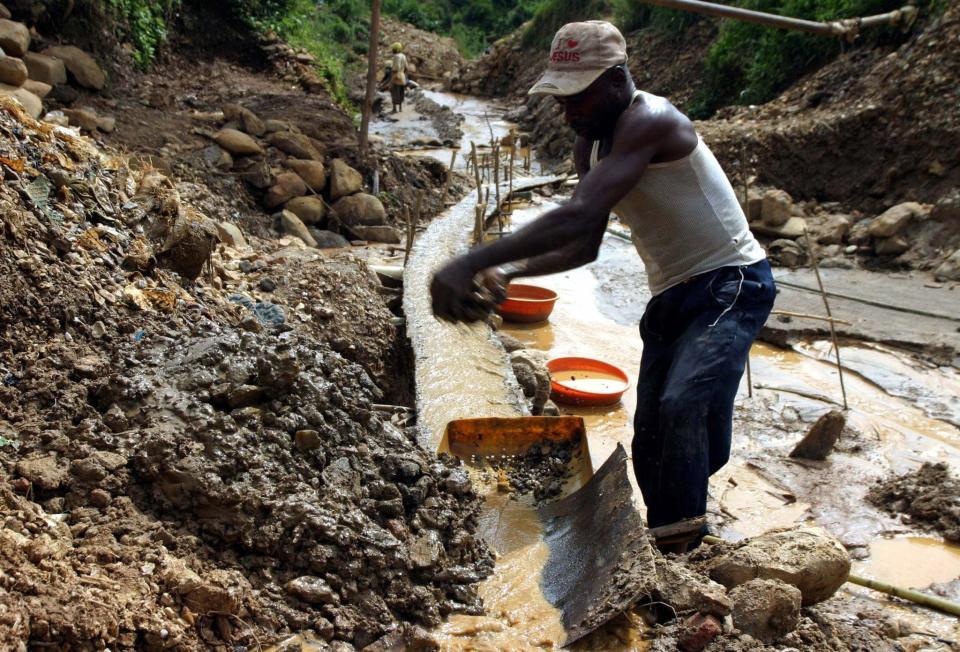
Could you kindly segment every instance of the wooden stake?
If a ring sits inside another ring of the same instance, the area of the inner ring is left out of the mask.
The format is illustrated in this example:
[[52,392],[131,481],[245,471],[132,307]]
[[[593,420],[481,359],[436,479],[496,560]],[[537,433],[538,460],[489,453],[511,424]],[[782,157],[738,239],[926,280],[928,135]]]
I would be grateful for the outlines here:
[[[743,205],[745,209],[748,205],[748,198],[749,184],[747,168],[746,151],[745,144],[741,141],[740,161],[741,165],[741,171],[744,188],[743,190],[744,194]],[[746,364],[746,368],[748,384],[748,397],[752,399],[753,395],[752,375],[750,360],[750,350],[748,350]]]
[[498,143],[494,143],[492,151],[493,163],[493,174],[496,206],[500,207],[499,170],[499,166],[500,152]]
[[368,135],[374,95],[376,84],[377,60],[377,54],[379,39],[380,7],[380,0],[371,0],[371,18],[368,49],[368,66],[365,97],[362,115],[359,145],[360,155],[365,157],[368,147]]
[[452,152],[450,165],[446,176],[442,194],[442,206],[446,206],[450,184],[452,179],[456,157],[458,152],[455,148]]
[[475,143],[471,140],[471,154],[478,196],[477,204],[482,203],[483,198],[482,196],[480,170],[477,159],[477,152]]
[[408,260],[412,249],[415,235],[415,226],[414,219],[409,210],[405,205],[404,207],[404,216],[406,223],[406,243],[404,261],[404,265],[406,266]]
[[834,351],[835,351],[839,380],[843,401],[843,406],[845,410],[849,409],[845,389],[842,366],[837,335],[835,325],[826,292],[820,275],[817,257],[810,236],[805,229],[804,234],[808,251],[818,284],[829,322]]

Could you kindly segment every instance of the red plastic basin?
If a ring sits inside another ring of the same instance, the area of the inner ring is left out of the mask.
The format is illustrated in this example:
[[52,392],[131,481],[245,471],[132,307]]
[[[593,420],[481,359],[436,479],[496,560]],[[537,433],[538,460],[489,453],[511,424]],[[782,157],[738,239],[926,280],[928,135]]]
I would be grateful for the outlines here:
[[547,319],[553,310],[558,295],[551,290],[539,286],[511,283],[507,289],[507,299],[497,307],[497,312],[507,321],[529,323],[539,322]]
[[604,406],[616,404],[629,386],[629,378],[622,370],[611,364],[598,360],[580,357],[564,357],[551,360],[547,363],[551,376],[552,399],[561,403],[583,406]]

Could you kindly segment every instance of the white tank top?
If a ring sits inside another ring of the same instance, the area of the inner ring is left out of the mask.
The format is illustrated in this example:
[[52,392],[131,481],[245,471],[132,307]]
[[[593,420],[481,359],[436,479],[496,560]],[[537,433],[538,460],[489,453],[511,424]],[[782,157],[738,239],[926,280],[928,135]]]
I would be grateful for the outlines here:
[[[637,183],[612,210],[631,230],[632,240],[645,266],[651,291],[654,296],[694,276],[726,266],[753,264],[765,258],[765,253],[750,231],[746,218],[732,187],[716,158],[698,135],[698,142],[694,150],[684,158],[662,163],[650,163]],[[590,169],[597,165],[600,141],[594,141],[590,161]],[[646,93],[637,90],[633,100]]]

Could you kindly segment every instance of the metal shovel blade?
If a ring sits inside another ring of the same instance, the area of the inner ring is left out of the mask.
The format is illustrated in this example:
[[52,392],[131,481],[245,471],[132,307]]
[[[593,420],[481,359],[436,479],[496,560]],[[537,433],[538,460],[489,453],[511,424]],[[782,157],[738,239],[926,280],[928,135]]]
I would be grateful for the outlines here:
[[627,471],[627,455],[621,445],[616,449],[586,485],[575,493],[538,509],[538,515],[544,526],[544,537],[551,553],[542,573],[541,587],[546,598],[561,611],[563,625],[568,637],[563,646],[569,645],[593,631],[654,590],[656,579],[653,551],[648,539],[642,518],[633,503],[633,494]]

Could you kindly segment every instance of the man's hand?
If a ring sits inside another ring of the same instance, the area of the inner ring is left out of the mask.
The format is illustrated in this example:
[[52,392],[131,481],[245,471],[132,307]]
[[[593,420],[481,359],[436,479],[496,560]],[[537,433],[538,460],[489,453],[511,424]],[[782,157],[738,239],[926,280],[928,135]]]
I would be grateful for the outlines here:
[[454,259],[436,272],[430,286],[432,301],[432,308],[435,316],[440,319],[453,322],[461,321],[468,322],[485,320],[495,305],[491,293],[477,283],[473,270],[462,257]]
[[490,296],[491,301],[496,305],[503,303],[507,297],[507,289],[511,279],[506,270],[502,267],[492,267],[481,271],[477,276],[478,282]]

